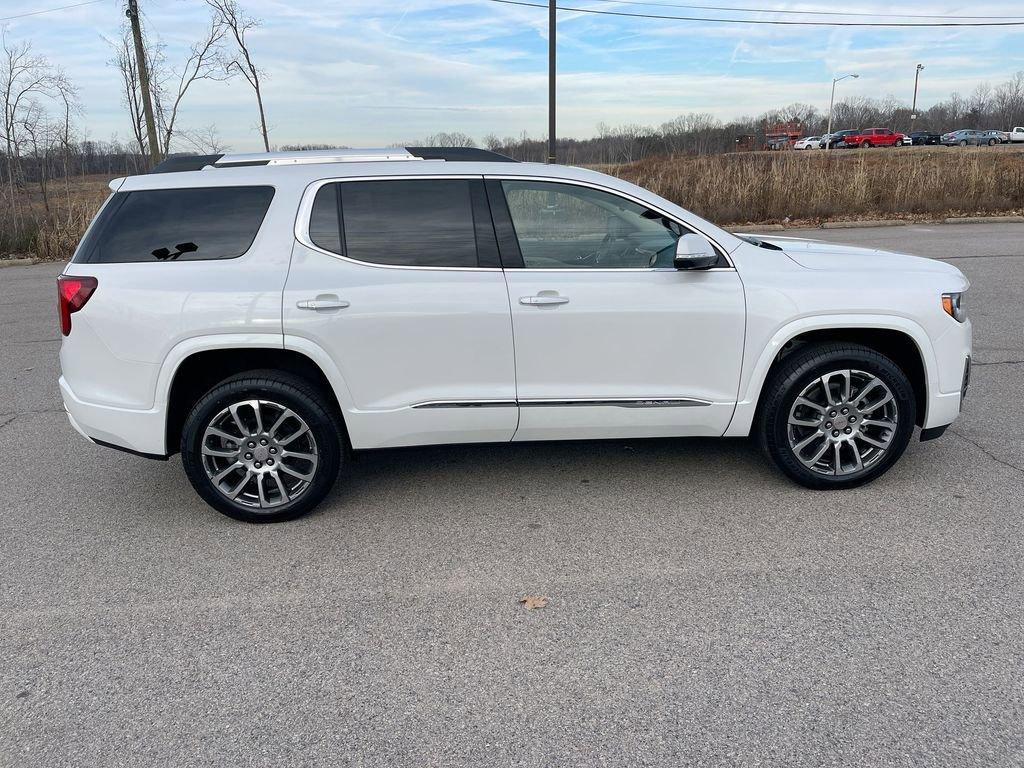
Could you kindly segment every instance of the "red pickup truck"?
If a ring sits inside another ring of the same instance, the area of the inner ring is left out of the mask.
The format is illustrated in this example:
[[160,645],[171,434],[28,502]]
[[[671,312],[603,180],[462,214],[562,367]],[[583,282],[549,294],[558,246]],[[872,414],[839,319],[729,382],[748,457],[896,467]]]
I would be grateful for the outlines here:
[[904,134],[881,128],[860,129],[857,133],[844,137],[843,141],[848,146],[870,147],[875,146],[902,146],[906,142]]

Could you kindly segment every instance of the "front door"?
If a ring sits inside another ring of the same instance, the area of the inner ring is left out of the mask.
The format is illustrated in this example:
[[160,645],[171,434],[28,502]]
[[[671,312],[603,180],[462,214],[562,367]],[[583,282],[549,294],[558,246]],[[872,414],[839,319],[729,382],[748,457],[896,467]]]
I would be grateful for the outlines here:
[[739,276],[722,255],[721,267],[703,271],[679,271],[672,267],[676,241],[685,228],[637,202],[605,190],[569,183],[511,179],[487,182],[493,208],[498,210],[497,220],[509,215],[523,266],[505,268],[513,324],[520,419],[514,440],[655,436],[722,435],[735,407],[743,348],[744,300]]

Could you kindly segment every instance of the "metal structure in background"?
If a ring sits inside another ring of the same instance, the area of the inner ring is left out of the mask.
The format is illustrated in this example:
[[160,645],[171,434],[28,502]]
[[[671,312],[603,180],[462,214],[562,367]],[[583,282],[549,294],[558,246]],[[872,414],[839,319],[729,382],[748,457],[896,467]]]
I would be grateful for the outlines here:
[[852,74],[847,74],[837,78],[833,78],[832,83],[829,111],[827,135],[831,135],[832,131],[832,121],[834,101],[835,91],[836,84],[840,81],[850,77],[854,78],[858,78],[860,75],[851,73]]
[[134,43],[136,62],[143,108],[147,131],[151,167],[160,162],[161,156],[157,135],[151,95],[148,67],[141,30],[137,0],[127,0],[126,16],[130,19]]
[[916,101],[917,97],[920,72],[924,69],[924,65],[920,64],[916,64],[913,98],[910,119],[910,130],[913,132],[917,116],[916,109]]
[[556,163],[555,114],[556,90],[556,0],[549,0],[549,93],[548,116],[548,144],[547,163]]

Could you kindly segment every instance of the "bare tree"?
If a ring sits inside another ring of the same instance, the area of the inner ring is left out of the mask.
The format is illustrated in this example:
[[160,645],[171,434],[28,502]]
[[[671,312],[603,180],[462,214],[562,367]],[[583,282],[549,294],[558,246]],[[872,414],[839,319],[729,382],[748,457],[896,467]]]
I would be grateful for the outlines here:
[[207,0],[207,4],[213,9],[217,17],[226,27],[237,47],[236,55],[227,62],[228,69],[236,69],[246,80],[254,90],[259,112],[261,132],[266,152],[270,150],[269,138],[260,80],[261,73],[254,63],[246,39],[247,32],[260,26],[260,22],[246,15],[239,7],[235,0]]
[[3,111],[3,140],[8,157],[17,157],[20,153],[23,136],[22,128],[29,114],[35,110],[39,98],[50,99],[72,90],[68,81],[60,70],[52,67],[46,58],[32,53],[31,43],[24,41],[20,43],[10,43],[4,34],[0,34],[0,46],[2,53],[0,64],[0,95]]
[[[162,134],[162,150],[165,155],[169,153],[181,103],[192,84],[202,80],[226,80],[231,76],[224,58],[222,45],[227,29],[222,19],[213,13],[203,38],[191,46],[189,55],[180,73],[159,82],[156,89],[160,96],[158,100],[160,107],[157,111]],[[167,88],[167,83],[172,79],[176,80],[173,89]]]
[[1017,71],[1011,79],[999,85],[996,89],[993,99],[993,108],[998,127],[1005,130],[1011,129],[1016,121],[1024,118],[1024,71]]
[[[143,33],[152,93],[152,102],[158,129],[159,153],[165,156],[171,152],[173,139],[178,131],[178,119],[182,104],[190,88],[197,82],[204,80],[225,80],[231,77],[224,55],[223,44],[228,29],[214,12],[202,38],[191,46],[184,64],[179,68],[173,68],[167,63],[166,49],[162,41],[152,42]],[[114,55],[108,63],[118,69],[121,76],[122,102],[128,111],[133,135],[142,153],[146,153],[148,148],[141,88],[131,29],[126,24],[118,41],[107,41],[114,50]]]
[[[0,106],[2,113],[3,144],[5,151],[6,182],[10,214],[17,229],[22,227],[22,217],[17,190],[23,186],[22,154],[27,145],[37,151],[46,142],[45,137],[54,131],[46,125],[48,117],[44,102],[59,100],[70,107],[75,101],[74,90],[62,71],[52,66],[45,57],[33,54],[30,42],[13,43],[7,39],[6,34],[0,32]],[[50,208],[44,181],[43,192],[45,208]]]
[[423,146],[444,147],[476,147],[476,144],[472,137],[460,132],[440,132],[427,136],[423,141]]
[[215,124],[210,124],[200,129],[180,132],[179,136],[200,154],[221,154],[231,149],[223,141]]

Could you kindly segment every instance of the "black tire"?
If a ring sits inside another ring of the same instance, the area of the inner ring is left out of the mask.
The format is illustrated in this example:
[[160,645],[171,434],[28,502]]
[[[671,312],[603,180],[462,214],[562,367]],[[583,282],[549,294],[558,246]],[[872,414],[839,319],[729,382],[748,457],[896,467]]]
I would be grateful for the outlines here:
[[904,144],[903,140],[897,140],[894,142],[894,146],[897,147],[902,147]]
[[[755,427],[762,449],[789,478],[806,487],[819,490],[852,488],[870,482],[887,471],[902,455],[912,435],[916,418],[916,401],[912,385],[904,371],[889,358],[867,347],[851,343],[825,343],[805,346],[786,357],[772,370],[764,388]],[[879,378],[891,391],[898,415],[891,439],[885,451],[873,464],[855,472],[839,475],[822,474],[809,468],[798,459],[789,441],[789,415],[796,399],[814,380],[830,372],[843,369],[861,371]]]
[[961,139],[963,140],[959,140],[958,145],[961,147],[966,147],[968,144],[967,140]]
[[872,146],[870,142],[866,140],[861,142],[861,145],[860,143],[861,148],[869,148]]
[[[185,472],[196,491],[208,504],[229,517],[251,523],[272,523],[295,519],[311,511],[331,489],[341,466],[344,441],[343,427],[334,415],[325,395],[303,378],[278,370],[255,370],[229,377],[211,389],[194,405],[184,423],[181,441],[181,454]],[[293,500],[265,508],[255,507],[231,500],[217,489],[204,467],[202,451],[203,437],[212,420],[231,404],[250,399],[269,400],[291,410],[308,425],[318,459],[311,480]]]
[[990,146],[994,146],[998,143],[996,139],[993,138],[988,141],[988,145]]

